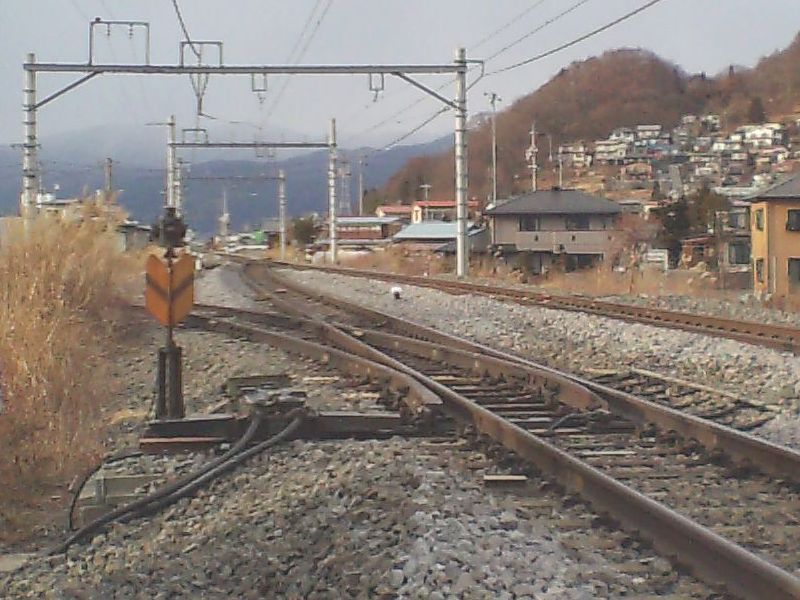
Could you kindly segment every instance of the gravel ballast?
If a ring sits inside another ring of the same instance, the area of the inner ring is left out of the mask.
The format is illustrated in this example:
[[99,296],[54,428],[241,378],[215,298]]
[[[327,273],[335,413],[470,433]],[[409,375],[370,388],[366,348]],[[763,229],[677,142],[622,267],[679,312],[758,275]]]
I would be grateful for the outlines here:
[[[681,598],[706,597],[707,588],[673,571],[669,563],[633,542],[613,541],[614,533],[575,531],[581,513],[557,515],[543,493],[526,505],[526,499],[484,492],[479,482],[483,470],[465,470],[464,464],[485,459],[468,450],[421,450],[419,441],[294,442],[260,457],[192,499],[185,499],[150,521],[120,525],[63,555],[27,568],[0,583],[5,598],[74,598],[90,588],[97,598],[266,598],[343,598],[588,599],[633,594],[673,594]],[[573,523],[572,528],[559,528],[559,520]]]
[[783,415],[770,426],[754,432],[775,442],[800,448],[798,417],[800,390],[800,359],[793,354],[745,344],[733,340],[615,320],[587,314],[518,305],[494,300],[483,296],[453,295],[427,288],[404,286],[401,300],[394,300],[389,292],[390,283],[318,272],[283,269],[282,274],[296,281],[356,302],[527,357],[532,360],[577,373],[585,373],[586,369],[620,369],[638,367],[716,387],[747,398],[765,402],[779,410]]
[[[152,518],[117,526],[44,562],[31,563],[14,574],[0,578],[0,598],[345,598],[585,599],[630,596],[708,598],[709,588],[680,573],[652,550],[612,527],[608,530],[597,516],[579,502],[568,502],[545,482],[533,476],[521,496],[484,488],[483,474],[499,472],[494,462],[460,442],[453,445],[395,438],[383,441],[294,441],[257,457],[192,498],[186,498]],[[353,398],[346,379],[272,348],[201,332],[182,331],[178,334],[187,350],[187,394],[194,409],[202,410],[219,398],[218,384],[230,375],[286,371],[314,397],[315,385],[324,407],[353,408]],[[221,270],[202,278],[203,301],[251,308],[245,287],[238,287],[235,274]],[[195,468],[206,459],[205,455],[134,459],[132,466],[168,476]],[[152,381],[148,367],[151,348],[148,342],[130,390],[132,406],[146,405],[145,383]],[[142,333],[156,342],[158,329]]]

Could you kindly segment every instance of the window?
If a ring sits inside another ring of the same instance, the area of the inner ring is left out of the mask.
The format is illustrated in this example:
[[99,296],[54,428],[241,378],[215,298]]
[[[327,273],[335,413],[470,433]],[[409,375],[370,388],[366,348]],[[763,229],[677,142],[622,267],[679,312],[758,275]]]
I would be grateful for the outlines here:
[[589,230],[589,215],[572,215],[566,217],[565,221],[566,225],[566,229],[569,231],[576,231]]
[[757,259],[755,262],[755,268],[756,280],[760,283],[764,283],[764,259]]
[[764,230],[764,209],[759,208],[755,212],[755,225],[757,230],[762,231]]
[[540,231],[541,227],[540,218],[535,216],[526,215],[519,218],[519,231]]
[[800,210],[794,209],[788,210],[786,228],[789,231],[800,231]]
[[792,287],[796,287],[800,286],[800,258],[788,258],[788,273],[789,285]]
[[728,262],[732,265],[747,265],[750,261],[750,244],[747,242],[733,242],[728,247]]

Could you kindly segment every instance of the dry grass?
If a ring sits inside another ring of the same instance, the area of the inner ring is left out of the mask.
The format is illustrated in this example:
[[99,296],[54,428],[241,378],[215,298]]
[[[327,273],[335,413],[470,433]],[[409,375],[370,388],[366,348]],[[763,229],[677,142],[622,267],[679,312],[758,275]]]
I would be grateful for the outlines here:
[[614,272],[602,264],[592,269],[566,273],[554,272],[543,278],[537,279],[536,283],[542,287],[561,293],[583,294],[593,296],[628,295],[668,296],[723,297],[737,292],[726,292],[716,289],[717,285],[716,278],[710,274],[683,270],[663,271],[657,268],[645,268],[641,270],[629,270],[625,272]]
[[103,429],[98,418],[108,386],[100,356],[119,311],[121,286],[130,275],[138,272],[138,266],[116,251],[113,237],[103,223],[67,224],[48,218],[40,218],[33,223],[26,236],[20,223],[5,232],[0,249],[0,357],[0,379],[5,405],[0,420],[0,517],[7,515],[11,500],[18,506],[34,498],[37,492],[68,480],[78,469],[101,454]]
[[454,267],[453,259],[424,251],[412,251],[400,246],[393,246],[383,250],[355,256],[349,256],[345,253],[340,254],[340,262],[342,266],[360,269],[374,269],[409,275],[432,276],[450,273]]
[[[742,290],[720,290],[714,274],[682,270],[662,271],[656,268],[645,268],[641,270],[629,270],[622,273],[613,271],[606,265],[601,264],[594,268],[566,273],[553,270],[545,276],[527,275],[487,256],[474,256],[471,261],[470,272],[472,277],[478,279],[491,278],[499,284],[526,283],[560,294],[579,294],[591,296],[634,295],[663,296],[681,296],[731,298],[741,294]],[[339,262],[344,266],[361,269],[372,269],[411,275],[444,275],[453,273],[454,263],[453,258],[444,258],[431,253],[406,251],[401,247],[390,247],[385,250],[357,256],[343,256]]]

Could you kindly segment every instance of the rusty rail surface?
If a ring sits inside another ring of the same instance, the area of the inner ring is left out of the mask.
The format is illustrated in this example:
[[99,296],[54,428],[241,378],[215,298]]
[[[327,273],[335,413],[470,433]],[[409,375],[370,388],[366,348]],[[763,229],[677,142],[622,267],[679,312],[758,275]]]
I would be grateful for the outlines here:
[[[734,460],[746,465],[753,465],[763,472],[800,483],[800,453],[757,437],[682,412],[572,374],[567,374],[519,356],[459,337],[443,333],[426,326],[325,294],[298,283],[289,281],[274,273],[268,274],[286,288],[330,304],[346,311],[389,324],[397,332],[409,337],[435,342],[447,347],[501,359],[572,380],[603,399],[611,411],[627,418],[640,425],[654,424],[666,430],[671,430],[688,439],[695,439],[709,450],[721,450]],[[269,268],[254,262],[245,268],[245,275],[254,275],[253,269]]]
[[[413,369],[401,365],[404,371],[438,394],[457,417],[471,424],[503,445],[530,460],[569,489],[580,494],[601,511],[607,511],[627,527],[640,532],[665,554],[672,555],[703,579],[712,583],[725,582],[730,592],[746,598],[800,598],[800,580],[715,533],[634,490],[438,382]],[[480,346],[478,354],[456,346],[457,339],[446,335],[446,346],[383,332],[362,331],[357,334],[363,338],[379,336],[387,344],[409,348],[427,345],[432,357],[447,354],[448,363],[469,365],[496,376],[508,375],[513,369],[523,370],[531,383],[556,394],[558,400],[579,408],[596,405],[598,399],[612,411],[639,423],[656,423],[662,428],[675,430],[712,448],[718,447],[739,460],[750,460],[753,448],[757,461],[771,472],[764,456],[781,458],[779,470],[796,468],[800,455],[791,451],[722,427],[602,386],[591,387],[576,379],[539,365],[486,352]],[[282,285],[342,307],[398,325],[402,323],[413,331],[413,337],[428,337],[431,331],[411,323],[320,294],[282,280]],[[285,305],[295,311],[302,310],[296,301]]]
[[[457,392],[417,371],[413,375],[415,379],[437,394],[459,419],[471,424],[479,431],[531,461],[570,490],[589,500],[598,510],[609,513],[626,527],[642,533],[663,553],[673,556],[704,580],[716,584],[724,582],[730,592],[745,598],[800,598],[800,580],[776,566],[627,486],[465,397]],[[459,362],[496,375],[508,374],[508,370],[522,370],[543,388],[556,394],[559,400],[574,406],[586,406],[586,401],[595,402],[601,395],[551,369],[542,369],[540,365],[525,366],[503,358],[440,345],[386,333],[361,331],[360,336],[384,336],[384,342],[405,347],[428,345],[428,351],[448,354],[448,362]],[[647,414],[635,398],[629,398],[628,413],[645,420]],[[677,424],[683,426],[682,414],[671,415]],[[698,419],[694,426],[705,430],[705,423]],[[410,374],[413,369],[405,367],[403,371]],[[664,407],[651,407],[657,412]],[[292,303],[295,310],[299,309],[297,303]],[[569,401],[573,395],[577,400]]]
[[704,334],[800,354],[800,328],[730,319],[720,317],[624,304],[576,296],[551,294],[502,286],[495,286],[434,278],[329,266],[323,266],[272,261],[277,266],[299,270],[314,270],[362,278],[366,278],[431,288],[450,293],[483,295],[520,304],[554,309],[588,313],[625,321]]

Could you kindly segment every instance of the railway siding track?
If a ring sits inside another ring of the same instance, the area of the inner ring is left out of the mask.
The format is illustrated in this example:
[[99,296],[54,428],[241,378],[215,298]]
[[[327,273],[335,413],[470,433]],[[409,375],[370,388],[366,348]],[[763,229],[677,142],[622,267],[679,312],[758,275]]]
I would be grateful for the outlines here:
[[[415,377],[443,398],[457,416],[510,449],[534,462],[540,469],[633,529],[642,532],[664,553],[675,556],[707,581],[724,581],[742,597],[800,597],[800,583],[796,577],[690,519],[671,510],[648,495],[664,498],[669,486],[682,490],[669,500],[678,501],[703,497],[703,484],[720,491],[735,473],[714,463],[714,448],[734,459],[764,463],[765,471],[786,474],[797,473],[798,454],[782,448],[588,381],[589,395],[582,393],[583,403],[564,412],[562,403],[552,401],[571,387],[562,381],[552,384],[555,371],[530,363],[545,385],[529,372],[522,376],[527,392],[506,397],[498,396],[498,387],[514,379],[502,369],[524,370],[519,361],[469,352],[455,347],[451,337],[448,346],[365,328],[362,320],[370,316],[383,326],[403,324],[418,338],[429,337],[426,328],[332,299],[325,299],[329,305],[357,311],[362,324],[339,325],[374,347],[381,348],[400,363],[409,364],[409,352],[424,360]],[[774,555],[798,556],[796,547],[787,548],[786,540],[797,536],[778,533],[785,524],[785,509],[798,501],[795,488],[765,490],[766,479],[750,487],[750,497],[779,496],[777,511],[759,513],[773,533],[755,550],[774,559]],[[755,513],[750,506],[720,514],[731,501],[724,497],[709,504],[708,511],[699,507],[692,517],[746,543],[755,539],[747,527],[728,527],[725,520]],[[671,440],[642,427],[655,421],[665,432],[675,428],[686,439],[697,439],[704,447]],[[471,393],[498,400],[485,407],[467,397]],[[677,477],[696,481],[694,485],[674,486]],[[321,302],[321,293],[293,290]],[[642,492],[620,482],[635,479]],[[794,571],[798,565],[784,559],[785,567]],[[454,364],[464,372],[454,376],[450,370]],[[301,303],[296,297],[290,304],[296,312]],[[335,318],[327,308],[326,320]],[[608,402],[609,412],[597,398]],[[570,444],[549,443],[571,439]],[[588,434],[612,437],[594,439]],[[424,366],[435,369],[426,375]],[[779,456],[780,469],[773,461]],[[463,341],[463,345],[480,346]],[[638,460],[640,452],[646,459]]]
[[350,276],[431,288],[455,294],[477,294],[515,303],[553,309],[588,313],[625,321],[681,330],[713,336],[727,338],[742,342],[800,354],[800,329],[786,326],[744,321],[740,320],[617,303],[576,296],[556,295],[501,286],[495,286],[425,277],[337,267],[300,264],[275,261],[277,266],[299,270],[316,270]]

